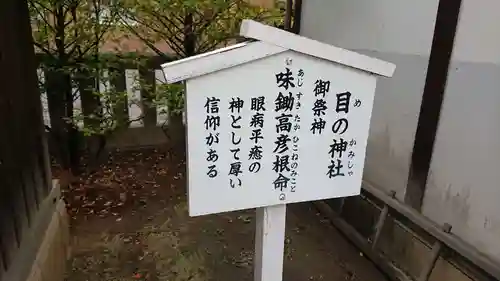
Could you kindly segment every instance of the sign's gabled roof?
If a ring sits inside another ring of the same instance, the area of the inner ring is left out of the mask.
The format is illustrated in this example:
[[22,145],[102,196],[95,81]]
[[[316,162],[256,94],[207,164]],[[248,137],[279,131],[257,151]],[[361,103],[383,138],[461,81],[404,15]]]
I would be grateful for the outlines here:
[[313,56],[376,74],[387,77],[391,77],[396,69],[394,64],[377,59],[351,51],[340,48],[314,40],[301,36],[251,20],[243,20],[240,30],[240,35],[249,38],[255,39],[301,53]]
[[245,37],[260,40],[255,42],[246,42],[198,55],[164,64],[163,63],[162,67],[167,83],[174,83],[229,68],[290,50],[327,60],[382,76],[391,77],[395,69],[395,65],[390,63],[326,44],[250,20],[243,20],[239,34]]
[[217,71],[237,66],[249,62],[284,52],[289,50],[278,46],[268,44],[260,41],[254,42],[246,42],[237,44],[198,55],[175,61],[163,64],[162,67],[167,83],[174,83],[207,74]]

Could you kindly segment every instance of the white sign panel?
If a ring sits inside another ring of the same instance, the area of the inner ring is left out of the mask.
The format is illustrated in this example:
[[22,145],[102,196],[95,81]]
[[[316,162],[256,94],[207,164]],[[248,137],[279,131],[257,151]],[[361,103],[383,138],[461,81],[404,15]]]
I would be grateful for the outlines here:
[[360,191],[368,133],[376,82],[376,77],[365,72],[291,51],[287,51],[273,56],[187,80],[188,168],[188,191],[190,216],[194,216],[274,205],[357,195]]

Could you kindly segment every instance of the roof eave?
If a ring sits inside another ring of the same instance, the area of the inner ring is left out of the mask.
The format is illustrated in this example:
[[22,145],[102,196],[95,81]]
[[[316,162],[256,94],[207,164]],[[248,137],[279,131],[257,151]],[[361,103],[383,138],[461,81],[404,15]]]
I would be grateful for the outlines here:
[[233,67],[259,59],[267,57],[287,51],[287,49],[260,41],[253,42],[243,42],[229,47],[218,49],[214,51],[171,62],[163,64],[162,67],[167,83],[174,83],[204,75],[214,72]]
[[396,66],[391,63],[374,58],[351,51],[340,48],[301,36],[282,30],[251,20],[243,20],[240,30],[240,35],[245,37],[254,39],[287,49],[308,55],[320,58],[365,71],[375,74],[387,77],[392,77]]

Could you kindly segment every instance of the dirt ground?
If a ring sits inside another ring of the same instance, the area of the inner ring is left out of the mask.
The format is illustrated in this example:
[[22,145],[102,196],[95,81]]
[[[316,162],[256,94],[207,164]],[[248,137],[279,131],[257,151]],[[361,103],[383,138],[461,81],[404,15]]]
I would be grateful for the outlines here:
[[[107,164],[91,175],[83,174],[64,194],[72,220],[72,259],[69,264],[67,281],[95,281],[100,280],[127,281],[132,280],[189,281],[240,281],[253,280],[253,247],[255,223],[253,210],[190,218],[187,213],[185,177],[185,164],[169,159],[164,152],[151,149],[138,151],[112,152]],[[329,280],[386,281],[385,277],[332,227],[309,203],[289,205],[287,216],[287,227],[284,263],[284,281]]]

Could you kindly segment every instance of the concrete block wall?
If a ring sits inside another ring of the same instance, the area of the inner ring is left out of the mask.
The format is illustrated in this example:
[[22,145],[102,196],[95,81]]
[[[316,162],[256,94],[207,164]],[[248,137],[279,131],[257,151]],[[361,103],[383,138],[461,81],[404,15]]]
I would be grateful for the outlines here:
[[53,183],[53,187],[50,192],[40,204],[33,218],[29,229],[26,229],[22,235],[21,243],[15,254],[9,264],[7,269],[0,277],[0,281],[64,281],[67,262],[70,255],[70,223],[65,204],[61,196],[59,183],[56,179]]
[[70,255],[70,243],[69,222],[69,218],[65,208],[65,204],[63,200],[59,200],[56,207],[46,231],[43,239],[32,266],[27,281],[63,281],[65,277],[65,273],[68,259]]

